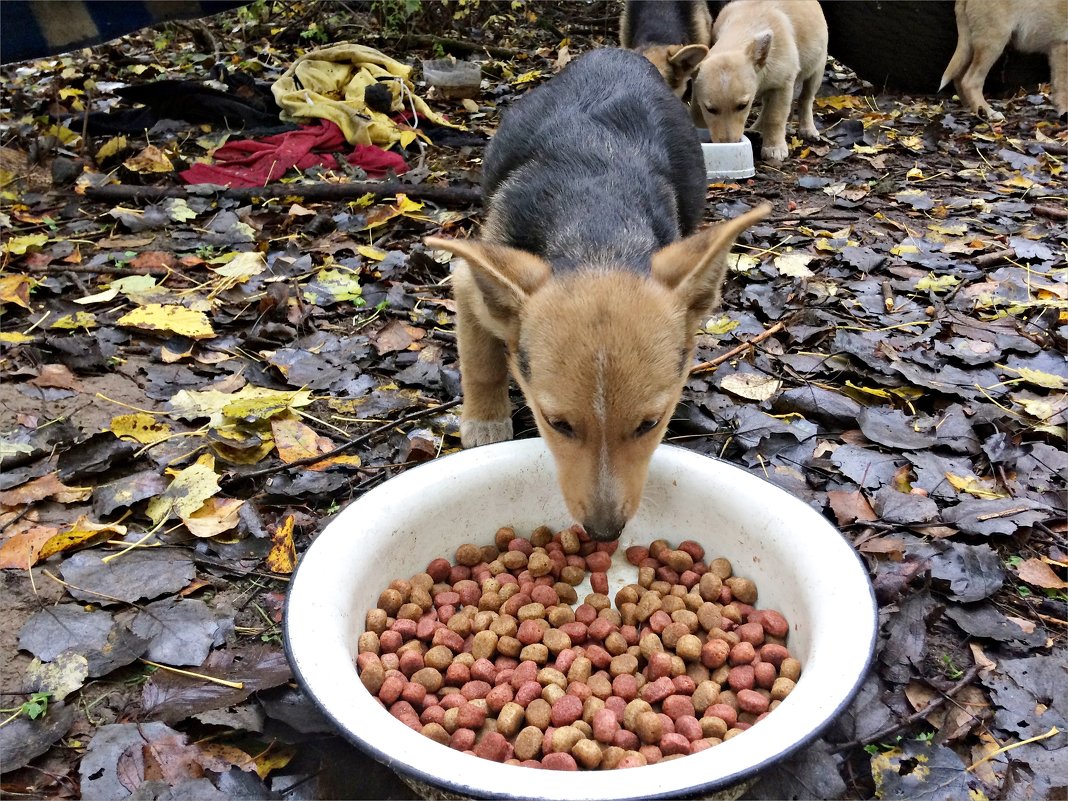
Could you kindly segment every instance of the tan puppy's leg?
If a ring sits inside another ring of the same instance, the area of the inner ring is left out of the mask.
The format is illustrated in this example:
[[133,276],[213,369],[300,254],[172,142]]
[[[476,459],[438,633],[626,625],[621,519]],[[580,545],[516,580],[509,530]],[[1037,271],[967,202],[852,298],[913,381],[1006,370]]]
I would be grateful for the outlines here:
[[781,161],[787,158],[789,150],[786,140],[786,124],[789,118],[792,95],[792,86],[788,88],[779,88],[771,89],[764,93],[762,101],[762,108],[758,122],[763,140],[761,155],[765,161]]
[[976,114],[991,120],[1003,120],[1004,116],[990,107],[983,95],[983,89],[986,78],[991,68],[1008,44],[1011,34],[1011,28],[1005,27],[997,30],[988,29],[985,36],[980,40],[973,36],[972,41],[972,56],[971,61],[959,84],[960,95],[963,102]]
[[1051,98],[1058,116],[1064,116],[1068,111],[1068,42],[1061,42],[1053,46],[1049,53],[1049,60],[1051,71]]
[[461,441],[465,448],[509,440],[513,435],[508,392],[509,378],[505,344],[480,323],[477,307],[479,295],[465,265],[454,274],[457,304],[456,325],[462,389],[464,397],[461,425]]
[[798,129],[801,137],[810,141],[819,139],[819,133],[813,117],[813,108],[814,100],[822,82],[824,66],[826,62],[826,52],[825,50],[819,66],[815,71],[804,77],[801,87],[797,110],[798,114]]

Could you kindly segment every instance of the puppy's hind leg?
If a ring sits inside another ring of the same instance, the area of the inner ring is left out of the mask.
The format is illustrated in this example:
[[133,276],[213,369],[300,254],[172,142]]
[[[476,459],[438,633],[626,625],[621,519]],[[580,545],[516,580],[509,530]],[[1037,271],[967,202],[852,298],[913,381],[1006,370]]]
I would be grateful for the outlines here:
[[819,133],[813,117],[813,106],[816,95],[822,83],[824,66],[826,62],[826,52],[824,52],[818,68],[804,78],[798,102],[798,128],[800,136],[805,139],[810,141],[819,140]]
[[1051,71],[1051,99],[1055,107],[1058,117],[1064,117],[1068,112],[1068,42],[1061,42],[1054,45],[1049,52],[1049,60]]
[[1000,30],[989,28],[983,32],[989,36],[985,41],[977,41],[973,36],[972,47],[972,59],[966,71],[959,81],[959,90],[961,99],[973,113],[995,121],[1003,120],[1004,116],[990,107],[983,94],[983,89],[988,73],[1009,42],[1012,29]]

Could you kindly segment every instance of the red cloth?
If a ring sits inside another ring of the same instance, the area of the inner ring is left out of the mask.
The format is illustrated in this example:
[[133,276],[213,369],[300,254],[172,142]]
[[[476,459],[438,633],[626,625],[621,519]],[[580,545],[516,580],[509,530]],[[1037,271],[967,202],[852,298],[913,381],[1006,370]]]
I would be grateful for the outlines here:
[[[319,165],[335,169],[338,165],[334,153],[346,147],[346,141],[339,127],[333,122],[322,120],[316,125],[303,126],[300,130],[270,136],[260,140],[241,140],[229,143],[214,152],[215,164],[198,163],[180,173],[180,177],[188,184],[208,183],[241,188],[258,187],[279,179],[292,167],[304,169]],[[391,169],[398,175],[408,171],[408,165],[400,155],[373,145],[358,145],[346,159],[348,163],[360,167],[372,178],[382,178]]]

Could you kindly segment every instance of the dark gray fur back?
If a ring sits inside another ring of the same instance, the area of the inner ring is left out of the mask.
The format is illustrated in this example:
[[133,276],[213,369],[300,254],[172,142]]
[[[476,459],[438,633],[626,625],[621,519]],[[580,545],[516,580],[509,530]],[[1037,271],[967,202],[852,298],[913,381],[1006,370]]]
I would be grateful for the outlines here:
[[622,43],[625,47],[637,49],[652,45],[692,44],[699,41],[699,32],[695,30],[694,22],[695,14],[694,3],[705,0],[627,0],[625,12],[629,18],[630,41]]
[[686,107],[676,98],[647,59],[631,51],[603,48],[577,59],[552,80],[520,99],[503,117],[502,124],[486,152],[483,167],[483,189],[489,209],[485,232],[492,240],[540,255],[557,268],[616,266],[648,271],[652,252],[692,232],[702,219],[707,185],[700,142]]

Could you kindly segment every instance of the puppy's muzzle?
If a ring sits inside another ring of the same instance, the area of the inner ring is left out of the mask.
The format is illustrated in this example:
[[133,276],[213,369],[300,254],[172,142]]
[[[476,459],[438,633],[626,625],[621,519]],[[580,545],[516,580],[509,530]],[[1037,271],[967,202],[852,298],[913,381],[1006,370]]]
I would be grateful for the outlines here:
[[600,515],[582,521],[583,527],[593,540],[601,542],[615,541],[619,538],[627,521],[622,515]]

